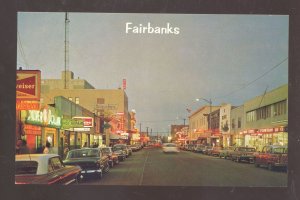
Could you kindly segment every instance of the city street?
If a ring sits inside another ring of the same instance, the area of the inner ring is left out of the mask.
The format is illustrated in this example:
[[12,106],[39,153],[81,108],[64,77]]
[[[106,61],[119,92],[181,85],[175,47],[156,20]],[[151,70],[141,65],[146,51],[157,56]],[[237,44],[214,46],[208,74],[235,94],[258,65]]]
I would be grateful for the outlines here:
[[95,179],[90,179],[84,180],[79,184],[86,185],[132,185],[155,186],[240,186],[269,187],[267,186],[283,187],[287,186],[287,173],[280,171],[270,171],[264,168],[256,168],[253,164],[243,163],[238,163],[221,158],[208,156],[187,151],[182,151],[176,154],[164,154],[160,148],[145,148],[140,151],[133,153],[133,155],[110,170],[109,173],[105,174],[101,180]]

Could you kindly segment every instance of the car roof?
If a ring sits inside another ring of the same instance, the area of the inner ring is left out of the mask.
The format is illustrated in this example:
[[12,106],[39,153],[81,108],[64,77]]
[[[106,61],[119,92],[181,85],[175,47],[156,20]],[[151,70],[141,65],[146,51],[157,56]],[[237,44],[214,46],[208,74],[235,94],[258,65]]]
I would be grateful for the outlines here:
[[47,159],[54,157],[59,157],[59,155],[55,154],[19,154],[15,156],[15,158],[17,161],[26,160],[35,160],[35,161]]
[[20,154],[15,156],[16,162],[25,161],[36,161],[38,164],[37,173],[35,174],[39,175],[48,173],[48,163],[49,159],[55,157],[59,157],[59,155],[55,154]]

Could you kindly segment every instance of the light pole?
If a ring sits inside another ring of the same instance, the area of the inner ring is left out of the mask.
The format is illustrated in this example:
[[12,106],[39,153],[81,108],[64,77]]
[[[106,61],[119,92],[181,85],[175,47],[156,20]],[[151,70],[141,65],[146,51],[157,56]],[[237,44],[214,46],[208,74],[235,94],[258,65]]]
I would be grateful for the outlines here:
[[211,117],[212,107],[212,103],[211,99],[208,100],[204,98],[197,98],[196,101],[204,100],[205,102],[209,103],[210,108],[209,117],[209,125],[208,130],[212,129],[211,128]]

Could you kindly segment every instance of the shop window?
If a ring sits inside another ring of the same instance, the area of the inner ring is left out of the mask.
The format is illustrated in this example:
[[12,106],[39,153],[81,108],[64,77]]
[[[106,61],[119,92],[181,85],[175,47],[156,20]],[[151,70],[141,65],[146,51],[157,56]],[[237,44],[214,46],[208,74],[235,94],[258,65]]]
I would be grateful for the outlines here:
[[232,129],[235,129],[235,119],[232,119],[232,124],[231,127],[232,125]]
[[68,100],[72,101],[72,97],[68,97]]

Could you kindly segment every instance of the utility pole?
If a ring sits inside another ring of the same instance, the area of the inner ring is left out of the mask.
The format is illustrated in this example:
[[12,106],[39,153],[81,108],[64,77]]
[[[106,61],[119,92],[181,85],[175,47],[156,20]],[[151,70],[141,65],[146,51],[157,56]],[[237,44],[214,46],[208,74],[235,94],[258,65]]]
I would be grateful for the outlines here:
[[183,121],[184,119],[184,125],[185,127],[185,123],[186,119],[184,117]]
[[148,136],[148,128],[150,127],[146,127],[146,128],[147,138]]
[[65,53],[64,51],[65,55],[65,61],[64,72],[65,70],[64,77],[64,89],[67,89],[67,75],[66,73],[69,67],[68,64],[69,66],[69,24],[70,20],[68,18],[68,14],[66,11],[65,16]]

